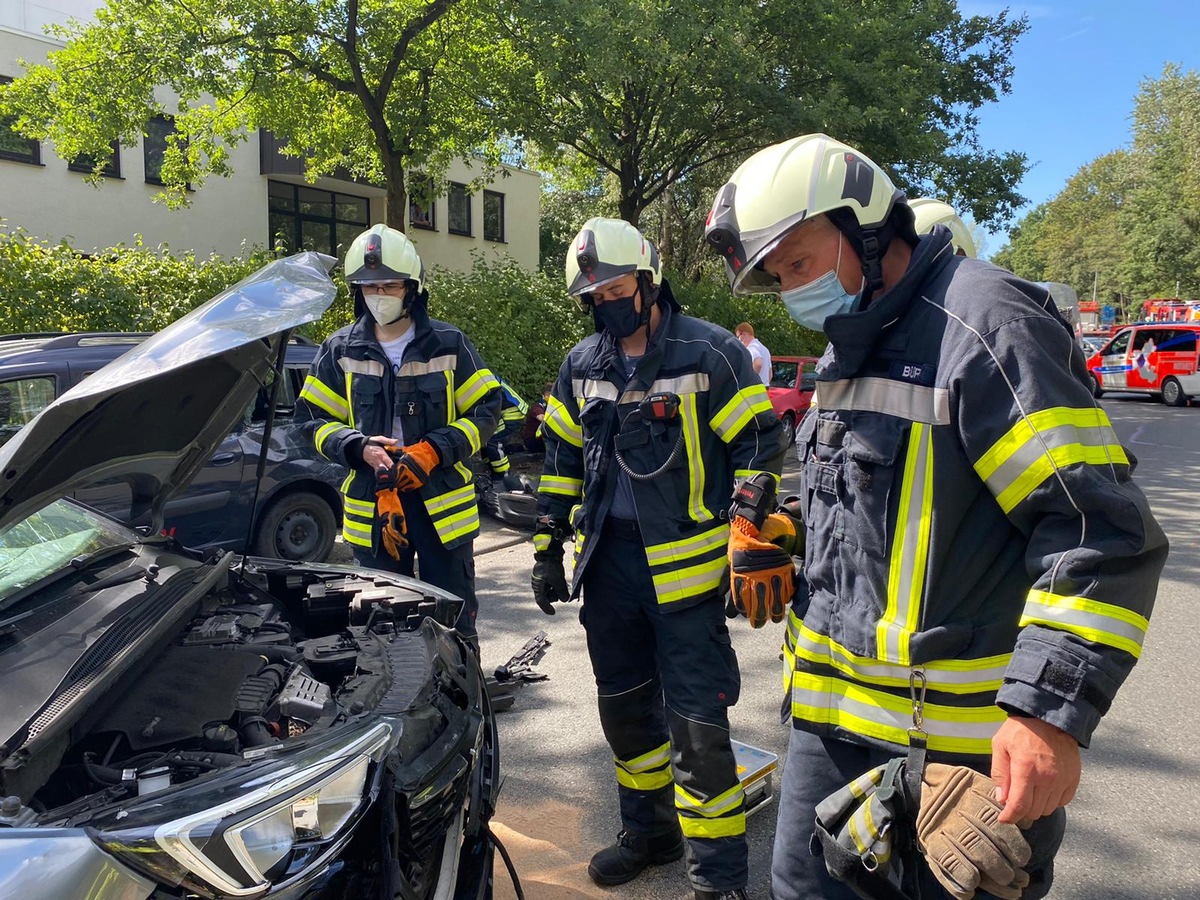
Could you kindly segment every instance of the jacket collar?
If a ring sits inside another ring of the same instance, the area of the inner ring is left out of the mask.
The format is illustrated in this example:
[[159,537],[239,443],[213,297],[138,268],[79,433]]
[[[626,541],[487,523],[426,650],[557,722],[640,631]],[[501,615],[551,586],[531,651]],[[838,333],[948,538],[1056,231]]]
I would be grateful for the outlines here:
[[[347,338],[347,346],[359,348],[379,354],[382,359],[387,359],[375,335],[374,322],[370,314],[366,313],[358,318],[352,326]],[[431,326],[428,314],[421,310],[415,315],[413,323],[414,335],[412,344],[427,360],[435,348],[436,336]]]
[[901,279],[887,292],[871,302],[865,310],[832,316],[826,320],[825,327],[834,359],[834,367],[826,377],[843,378],[852,377],[860,373],[884,332],[895,323],[918,297],[923,286],[945,266],[952,256],[949,230],[939,227],[932,233],[921,238],[913,252],[909,265]]
[[660,319],[659,325],[649,341],[646,352],[638,363],[633,375],[627,379],[621,361],[617,339],[606,331],[599,334],[600,345],[594,361],[589,367],[586,377],[593,380],[606,380],[623,389],[646,389],[655,379],[662,365],[664,344],[674,320],[674,309],[670,303],[659,303]]

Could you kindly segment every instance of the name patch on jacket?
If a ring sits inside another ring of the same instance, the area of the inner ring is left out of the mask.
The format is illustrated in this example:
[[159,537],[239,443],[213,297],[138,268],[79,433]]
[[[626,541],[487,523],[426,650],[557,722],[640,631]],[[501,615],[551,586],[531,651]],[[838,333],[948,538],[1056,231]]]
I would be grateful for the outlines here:
[[918,363],[896,360],[890,363],[889,375],[892,379],[925,386],[933,386],[936,374],[936,366],[929,363]]

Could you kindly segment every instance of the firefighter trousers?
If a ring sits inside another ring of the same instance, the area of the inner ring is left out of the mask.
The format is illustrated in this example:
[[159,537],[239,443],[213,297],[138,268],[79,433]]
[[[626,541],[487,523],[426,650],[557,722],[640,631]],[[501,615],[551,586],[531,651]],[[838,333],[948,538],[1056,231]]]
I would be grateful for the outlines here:
[[[858,895],[846,885],[828,874],[824,860],[809,850],[813,838],[816,806],[825,798],[864,773],[892,758],[897,753],[830,738],[824,738],[800,729],[792,728],[778,803],[778,818],[772,859],[771,894],[773,900],[808,900],[819,897],[828,900],[858,900]],[[1024,833],[1033,853],[1026,868],[1031,880],[1021,900],[1039,900],[1049,893],[1053,877],[1053,862],[1062,840],[1066,821],[1065,809],[1036,821]],[[921,866],[920,895],[923,900],[942,900],[949,897],[922,860]],[[971,766],[989,775],[990,759],[983,757]],[[994,895],[981,891],[976,893],[976,900],[995,900]]]
[[680,610],[658,604],[642,540],[634,524],[609,520],[583,576],[581,614],[598,692],[599,714],[605,737],[614,755],[622,828],[635,833],[659,835],[682,832],[688,847],[688,876],[695,889],[718,892],[745,887],[748,878],[744,795],[738,779],[729,734],[728,708],[737,703],[741,678],[718,594]]
[[355,561],[361,566],[413,577],[416,568],[415,561],[419,559],[420,577],[425,582],[454,594],[465,601],[455,626],[458,632],[477,646],[476,623],[478,604],[475,588],[473,541],[448,550],[442,542],[422,501],[415,493],[403,493],[400,497],[405,519],[409,546],[401,551],[399,560],[392,559],[381,547],[377,554],[365,547],[353,546]]

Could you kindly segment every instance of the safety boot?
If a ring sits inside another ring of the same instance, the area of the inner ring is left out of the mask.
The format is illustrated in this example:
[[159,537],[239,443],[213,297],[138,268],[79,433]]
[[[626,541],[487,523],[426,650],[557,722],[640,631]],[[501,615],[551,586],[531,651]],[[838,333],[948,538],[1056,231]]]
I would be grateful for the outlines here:
[[713,891],[707,891],[699,889],[695,889],[695,900],[748,900],[747,892],[745,888],[739,888],[719,892]]
[[633,880],[647,867],[671,862],[680,859],[684,852],[684,842],[681,831],[677,830],[660,835],[645,835],[622,830],[618,835],[616,843],[597,852],[588,864],[588,874],[596,884],[607,886],[619,885]]

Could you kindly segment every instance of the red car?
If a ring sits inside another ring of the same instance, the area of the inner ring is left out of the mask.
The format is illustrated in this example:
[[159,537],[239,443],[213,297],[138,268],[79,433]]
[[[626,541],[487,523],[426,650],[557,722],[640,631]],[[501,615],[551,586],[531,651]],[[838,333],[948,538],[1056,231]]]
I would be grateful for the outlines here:
[[767,389],[774,409],[784,425],[788,446],[795,442],[796,425],[809,407],[815,387],[815,370],[818,359],[813,357],[779,356],[772,358],[772,379]]

